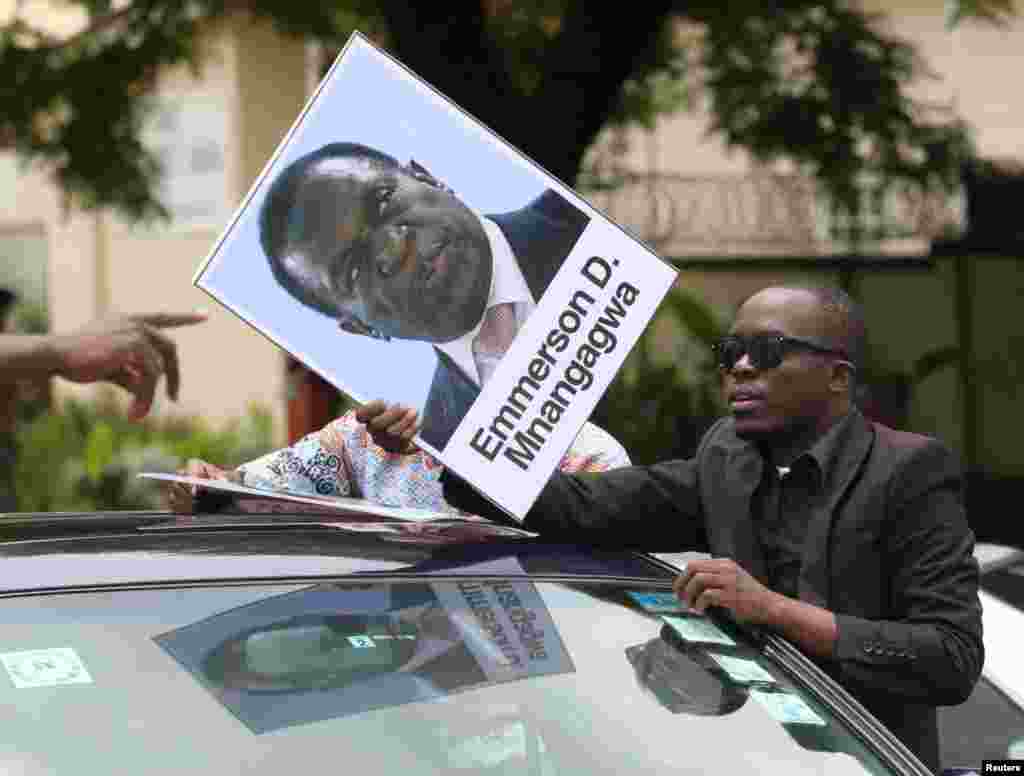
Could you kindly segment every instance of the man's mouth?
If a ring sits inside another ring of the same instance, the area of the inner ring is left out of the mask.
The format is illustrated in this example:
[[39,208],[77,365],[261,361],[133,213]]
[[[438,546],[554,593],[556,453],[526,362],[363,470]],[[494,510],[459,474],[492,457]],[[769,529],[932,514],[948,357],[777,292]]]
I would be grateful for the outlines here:
[[422,265],[424,269],[423,284],[424,288],[433,288],[442,282],[447,274],[450,264],[449,249],[451,245],[451,240],[445,237],[436,244],[422,260]]
[[729,392],[728,399],[729,406],[733,413],[739,413],[741,414],[751,412],[762,406],[765,400],[764,392],[755,389],[747,388],[738,388]]

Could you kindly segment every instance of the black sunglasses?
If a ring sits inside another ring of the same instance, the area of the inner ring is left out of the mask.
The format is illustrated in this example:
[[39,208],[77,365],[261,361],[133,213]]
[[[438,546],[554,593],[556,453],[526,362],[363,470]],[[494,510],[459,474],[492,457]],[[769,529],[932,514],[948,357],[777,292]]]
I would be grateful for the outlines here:
[[788,352],[797,348],[825,354],[840,356],[845,364],[854,368],[844,351],[830,348],[808,340],[775,334],[757,334],[748,337],[729,335],[722,338],[714,347],[719,367],[724,370],[732,370],[744,354],[748,354],[752,365],[758,369],[773,369],[780,365]]

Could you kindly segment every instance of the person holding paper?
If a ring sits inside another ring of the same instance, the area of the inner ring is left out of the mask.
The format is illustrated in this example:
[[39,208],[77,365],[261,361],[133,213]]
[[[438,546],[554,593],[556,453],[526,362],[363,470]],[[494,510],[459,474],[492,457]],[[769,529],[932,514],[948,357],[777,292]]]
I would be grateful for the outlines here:
[[[420,508],[456,514],[458,510],[444,502],[440,480],[443,465],[428,453],[409,444],[400,452],[388,451],[376,444],[361,419],[363,408],[349,411],[319,431],[305,437],[292,446],[275,451],[230,471],[197,459],[190,460],[179,473],[206,479],[228,479],[241,484],[275,490],[286,490],[302,494],[356,497],[391,506]],[[567,472],[600,471],[631,464],[626,451],[610,434],[593,424],[586,422],[559,466]],[[189,485],[174,483],[168,486],[169,507],[179,513],[214,510],[228,502],[204,491],[200,498]],[[367,404],[371,412],[382,403]],[[294,510],[295,504],[284,507]]]
[[471,209],[415,161],[406,166],[376,149],[353,143],[333,143],[293,161],[273,182],[260,212],[261,245],[277,281],[295,300],[337,320],[342,331],[383,339],[396,338],[433,343],[438,362],[422,415],[420,438],[436,449],[442,449],[588,224],[589,217],[550,188],[518,211],[485,216]]
[[[701,612],[713,605],[728,610],[737,620],[773,628],[791,640],[855,695],[930,767],[939,768],[936,706],[962,703],[972,691],[984,662],[975,542],[962,503],[962,472],[952,453],[936,439],[894,430],[864,418],[851,396],[864,347],[864,320],[859,305],[840,289],[809,286],[769,287],[747,298],[717,352],[730,413],[704,435],[694,458],[591,474],[554,473],[521,526],[549,538],[658,551],[704,550],[713,557],[690,561],[674,586],[680,598]],[[508,518],[449,470],[441,476],[446,500],[458,508],[500,521]],[[404,445],[415,428],[414,413],[385,408],[367,422],[377,441],[385,445]]]

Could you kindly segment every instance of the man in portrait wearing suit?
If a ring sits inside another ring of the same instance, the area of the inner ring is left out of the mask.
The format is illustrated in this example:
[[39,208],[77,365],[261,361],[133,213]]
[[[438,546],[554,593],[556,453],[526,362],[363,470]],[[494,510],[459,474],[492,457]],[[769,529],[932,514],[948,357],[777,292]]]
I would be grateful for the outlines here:
[[509,213],[481,216],[415,162],[405,165],[377,150],[354,143],[332,143],[291,162],[272,184],[260,214],[261,243],[277,282],[297,300],[337,320],[343,331],[384,339],[397,338],[430,342],[439,358],[421,418],[420,436],[430,445],[442,449],[586,227],[589,218],[550,188],[524,207]]
[[[201,679],[218,698],[256,732],[439,698],[458,691],[540,674],[572,672],[572,664],[564,653],[547,660],[526,660],[526,635],[513,633],[499,645],[490,629],[493,624],[476,613],[490,606],[487,596],[473,598],[473,609],[466,592],[452,583],[427,584],[409,581],[400,583],[324,584],[242,606],[158,636],[156,642]],[[505,587],[517,595],[540,601],[530,582],[512,582]],[[530,610],[551,631],[550,615],[541,604]],[[509,649],[523,660],[509,661]]]
[[[418,686],[407,682],[403,692],[442,694],[464,686],[484,683],[488,679],[465,643],[465,639],[427,584],[413,583],[362,588],[359,600],[378,598],[387,607],[372,611],[346,611],[342,605],[337,611],[304,610],[299,604],[291,617],[269,620],[232,635],[205,655],[201,663],[202,676],[219,686],[254,693],[283,693],[346,688],[392,674],[418,674],[428,684]],[[335,594],[340,602],[346,601],[343,588]],[[331,586],[323,586],[321,595],[331,595]],[[373,702],[372,693],[367,693],[362,702]],[[364,710],[353,706],[344,711],[352,713]]]
[[[724,392],[730,411],[706,432],[693,458],[575,476],[555,471],[520,526],[551,539],[669,552],[698,549],[712,556],[689,561],[674,585],[679,597],[701,612],[713,605],[727,610],[737,620],[769,628],[788,638],[852,693],[934,771],[940,769],[936,706],[960,704],[971,694],[984,661],[978,565],[973,556],[974,539],[962,502],[962,469],[952,453],[937,440],[870,422],[850,398],[864,349],[864,320],[859,305],[842,290],[827,287],[786,286],[765,288],[745,301],[717,351]],[[448,469],[441,477],[448,504],[503,522],[507,517]]]

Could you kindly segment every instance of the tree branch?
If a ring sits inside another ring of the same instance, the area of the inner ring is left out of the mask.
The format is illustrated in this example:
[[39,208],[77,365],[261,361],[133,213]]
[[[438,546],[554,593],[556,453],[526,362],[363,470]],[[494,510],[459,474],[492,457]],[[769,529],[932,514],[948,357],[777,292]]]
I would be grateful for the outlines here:
[[405,65],[461,106],[472,106],[477,118],[499,131],[506,130],[507,118],[515,116],[521,108],[522,98],[508,72],[502,52],[493,43],[487,33],[486,22],[480,0],[452,0],[442,3],[408,3],[403,0],[383,0],[381,10],[387,22],[395,54]]
[[38,31],[41,39],[45,40],[45,44],[39,47],[40,50],[56,50],[70,46],[90,36],[107,29],[115,25],[132,14],[136,9],[130,4],[118,10],[91,20],[87,26],[65,38],[58,38]]
[[625,82],[635,70],[638,54],[653,46],[673,4],[667,0],[653,0],[625,13],[619,5],[587,3],[577,0],[570,7],[564,19],[561,31],[548,49],[543,68],[544,78],[531,111],[536,116],[558,116],[557,121],[537,123],[538,142],[576,152],[551,171],[568,183],[573,182],[583,155],[603,126]]

